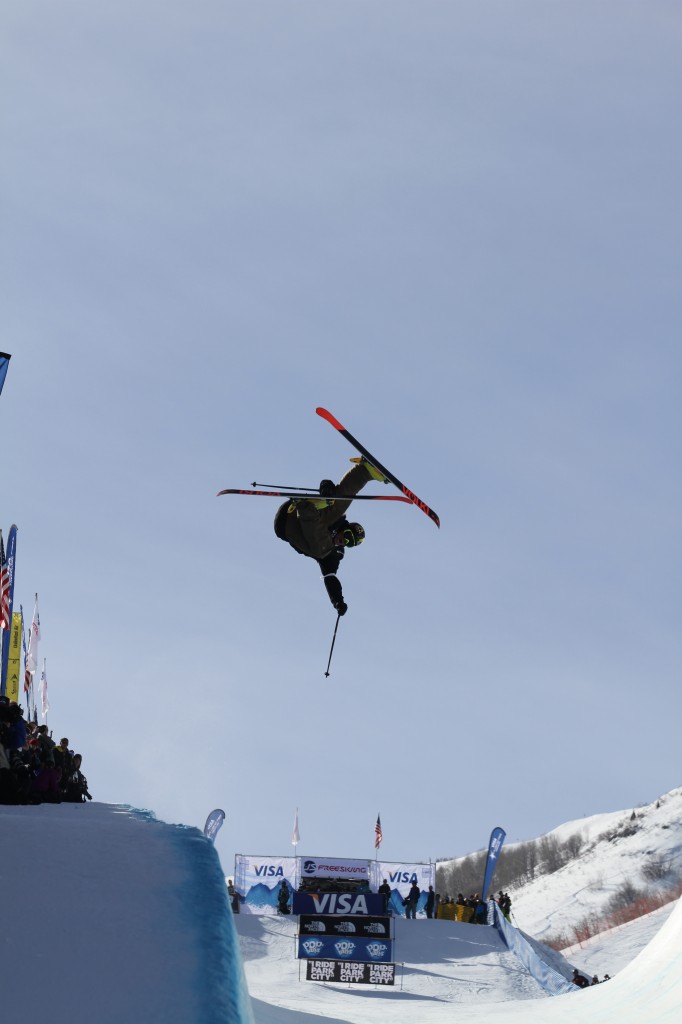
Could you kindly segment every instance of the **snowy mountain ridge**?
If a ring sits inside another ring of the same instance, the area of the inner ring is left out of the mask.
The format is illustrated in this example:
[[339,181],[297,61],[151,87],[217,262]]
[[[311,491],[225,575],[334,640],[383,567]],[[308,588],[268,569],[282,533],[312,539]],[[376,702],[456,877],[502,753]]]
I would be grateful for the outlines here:
[[[568,946],[579,937],[598,933],[608,922],[625,923],[628,907],[639,909],[638,917],[678,897],[682,880],[682,786],[661,796],[650,804],[627,810],[599,814],[564,823],[533,842],[511,844],[503,849],[492,885],[493,892],[501,887],[512,896],[512,921],[519,928],[541,942]],[[439,882],[454,883],[469,857],[439,863]],[[516,880],[504,880],[509,870]]]

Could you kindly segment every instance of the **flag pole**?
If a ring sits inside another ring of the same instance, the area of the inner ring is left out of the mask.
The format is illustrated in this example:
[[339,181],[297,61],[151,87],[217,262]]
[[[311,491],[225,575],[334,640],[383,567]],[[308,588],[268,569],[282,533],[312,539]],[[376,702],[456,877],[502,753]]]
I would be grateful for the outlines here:
[[294,852],[295,858],[297,855],[297,846],[300,840],[299,828],[298,819],[298,807],[296,808],[294,826],[292,834],[292,838],[291,842],[294,847]]

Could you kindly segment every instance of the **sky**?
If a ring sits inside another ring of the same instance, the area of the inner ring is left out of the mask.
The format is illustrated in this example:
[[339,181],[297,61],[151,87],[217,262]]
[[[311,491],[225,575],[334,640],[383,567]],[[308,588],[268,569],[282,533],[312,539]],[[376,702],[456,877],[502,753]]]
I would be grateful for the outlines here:
[[[403,1024],[445,1024],[455,1011],[461,1021],[560,1024],[578,1019],[584,1024],[613,1021],[623,1024],[675,1021],[679,1018],[682,909],[677,901],[562,954],[538,945],[546,966],[570,979],[574,965],[589,977],[611,975],[605,984],[548,997],[517,955],[506,947],[497,929],[441,920],[392,920],[397,981],[394,987],[310,983],[301,979],[302,963],[294,957],[297,918],[232,916],[226,896],[223,868],[213,846],[195,829],[168,824],[125,807],[96,803],[1,807],[4,876],[15,883],[4,888],[3,907],[13,933],[4,950],[3,1000],[6,1007],[17,1010],[26,1000],[26,964],[30,962],[41,978],[31,995],[32,1006],[57,1024],[90,1020],[95,999],[101,1024],[134,1024],[138,1021],[211,1024],[307,1024],[324,1019],[342,1024],[372,1024],[387,1017]],[[542,879],[535,901],[566,924],[575,912],[574,901],[565,897],[564,871]],[[608,880],[618,858],[618,844],[601,843],[598,858]],[[643,860],[651,836],[642,831],[638,853]],[[679,834],[678,816],[668,816],[668,829]],[[511,928],[512,942],[522,938]]]
[[[682,17],[673,3],[387,2],[144,3],[25,2],[5,8],[0,42],[1,348],[13,355],[0,403],[0,526],[18,525],[15,601],[30,619],[37,591],[50,702],[47,724],[79,753],[94,797],[151,809],[168,821],[200,826],[216,805],[228,815],[216,843],[225,865],[237,854],[287,854],[297,807],[304,856],[372,857],[376,816],[381,813],[384,858],[409,861],[455,857],[483,847],[496,824],[513,840],[534,838],[565,821],[652,799],[678,784],[681,419],[678,399],[682,146],[677,124]],[[407,504],[363,502],[357,512],[368,539],[344,560],[341,576],[349,611],[339,624],[329,678],[324,677],[336,618],[314,565],[273,536],[276,498],[216,497],[217,490],[260,483],[310,486],[345,473],[354,450],[314,412],[328,407],[359,440],[441,516],[441,530]]]

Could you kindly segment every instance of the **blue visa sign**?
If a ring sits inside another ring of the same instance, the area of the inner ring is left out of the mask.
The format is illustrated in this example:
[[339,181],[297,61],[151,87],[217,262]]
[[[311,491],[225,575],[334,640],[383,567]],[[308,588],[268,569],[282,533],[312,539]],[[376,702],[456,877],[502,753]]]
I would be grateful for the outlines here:
[[327,915],[331,914],[350,915],[365,915],[380,916],[384,914],[384,903],[383,896],[377,893],[353,893],[349,892],[335,893],[327,893],[293,892],[293,914],[302,914]]

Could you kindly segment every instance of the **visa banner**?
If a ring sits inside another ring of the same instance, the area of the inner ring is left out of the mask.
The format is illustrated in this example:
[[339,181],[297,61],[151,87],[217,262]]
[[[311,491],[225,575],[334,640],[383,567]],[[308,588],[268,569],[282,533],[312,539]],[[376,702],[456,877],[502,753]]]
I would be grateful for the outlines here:
[[378,861],[372,863],[370,882],[373,889],[377,890],[384,880],[390,885],[391,893],[388,902],[388,911],[399,916],[404,916],[404,909],[403,900],[408,894],[411,888],[415,883],[420,889],[421,893],[417,906],[417,916],[425,917],[424,907],[427,899],[429,885],[435,886],[436,866],[434,862],[409,863],[405,862],[388,862]]
[[239,911],[243,914],[254,914],[262,916],[276,915],[278,911],[278,897],[282,883],[286,882],[288,887],[294,894],[298,884],[298,857],[283,857],[244,855],[239,854],[235,856],[234,886],[241,898]]
[[348,892],[336,893],[326,893],[294,892],[293,897],[292,909],[294,914],[333,915],[365,915],[382,916],[384,912],[384,903],[383,896],[377,893],[352,893]]

